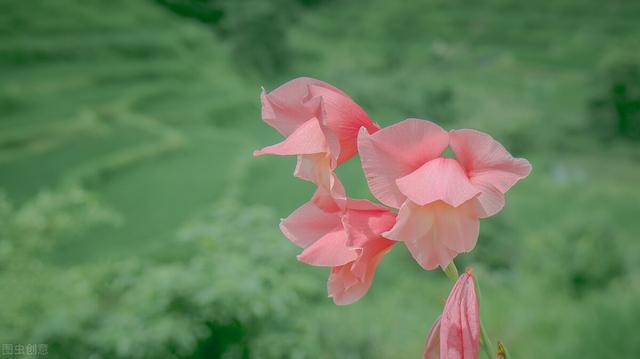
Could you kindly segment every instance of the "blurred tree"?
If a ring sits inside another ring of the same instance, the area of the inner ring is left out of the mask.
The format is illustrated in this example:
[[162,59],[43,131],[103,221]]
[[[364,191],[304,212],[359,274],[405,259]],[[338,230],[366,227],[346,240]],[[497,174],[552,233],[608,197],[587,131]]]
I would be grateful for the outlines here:
[[154,0],[159,4],[179,15],[196,19],[202,22],[213,25],[218,25],[224,14],[224,12],[221,4],[222,0]]
[[288,66],[293,51],[288,42],[286,30],[290,22],[294,21],[294,16],[296,9],[296,3],[292,0],[282,0],[270,1],[253,0],[249,1],[224,1],[225,16],[222,20],[221,25],[225,35],[229,39],[234,56],[240,65],[257,70],[259,74],[272,75],[285,70]]
[[247,70],[253,70],[264,76],[270,76],[287,69],[293,51],[287,39],[286,29],[295,18],[302,5],[316,5],[319,1],[287,0],[264,1],[258,0],[241,1],[225,0],[154,0],[159,4],[180,15],[198,20],[209,25],[229,43],[237,64]]
[[626,138],[636,141],[640,141],[640,67],[637,63],[623,62],[609,67],[599,81],[601,91],[589,102],[590,118],[590,125],[600,138],[608,140],[618,137]]

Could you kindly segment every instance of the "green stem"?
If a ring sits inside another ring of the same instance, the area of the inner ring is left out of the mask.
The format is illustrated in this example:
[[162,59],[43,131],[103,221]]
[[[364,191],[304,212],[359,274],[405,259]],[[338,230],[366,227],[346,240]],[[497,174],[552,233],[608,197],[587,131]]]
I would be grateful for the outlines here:
[[459,273],[455,264],[452,260],[451,263],[445,268],[443,270],[447,276],[451,281],[455,283],[459,277]]
[[489,359],[495,359],[496,355],[493,351],[493,347],[482,322],[483,321],[480,321],[480,325],[481,343],[484,350]]
[[[480,321],[480,326],[481,344],[483,348],[489,359],[495,359],[496,355],[493,350],[492,344],[481,320]],[[451,263],[447,267],[443,269],[444,272],[451,281],[455,283],[459,277],[459,273],[455,264],[452,260]],[[480,302],[480,289],[476,279],[474,281],[478,299]]]

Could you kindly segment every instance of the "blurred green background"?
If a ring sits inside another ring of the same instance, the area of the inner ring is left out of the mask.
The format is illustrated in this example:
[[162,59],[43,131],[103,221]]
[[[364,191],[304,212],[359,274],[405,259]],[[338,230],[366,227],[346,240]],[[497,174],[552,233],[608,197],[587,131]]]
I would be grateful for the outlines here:
[[[2,0],[0,10],[0,343],[46,343],[51,358],[419,358],[430,326],[440,312],[450,286],[443,273],[422,271],[401,245],[383,260],[369,294],[351,306],[337,308],[325,294],[326,269],[305,266],[295,260],[296,248],[277,230],[278,220],[309,199],[314,187],[292,176],[294,158],[251,157],[252,150],[279,141],[277,133],[259,120],[259,86],[269,89],[303,74],[327,81],[348,93],[382,126],[410,117],[430,118],[448,129],[470,127],[491,133],[514,154],[528,158],[535,168],[531,176],[509,192],[505,210],[482,223],[477,250],[457,258],[458,267],[473,265],[482,288],[481,314],[492,338],[505,341],[515,358],[636,358],[640,356],[640,46],[640,2],[629,0],[462,1],[214,0],[81,0],[30,1]],[[351,197],[370,198],[357,156],[338,170]]]

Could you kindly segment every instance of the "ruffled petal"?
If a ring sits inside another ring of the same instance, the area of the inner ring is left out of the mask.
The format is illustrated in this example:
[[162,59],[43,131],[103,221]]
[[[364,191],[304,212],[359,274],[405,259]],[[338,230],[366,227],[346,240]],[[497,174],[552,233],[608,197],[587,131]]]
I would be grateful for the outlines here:
[[287,82],[268,94],[263,90],[261,96],[263,120],[277,130],[284,136],[289,136],[307,121],[313,118],[320,118],[322,126],[326,125],[328,129],[326,135],[330,153],[334,161],[333,167],[351,158],[357,151],[357,136],[360,128],[364,127],[373,132],[379,129],[362,109],[350,97],[340,90],[324,82],[310,78],[302,77]]
[[337,212],[344,213],[346,206],[347,200],[344,189],[336,176],[336,184],[332,190],[330,191],[323,187],[318,186],[311,200],[315,205],[324,211],[329,212]]
[[361,129],[358,138],[358,147],[360,154],[363,168],[370,190],[379,201],[390,207],[399,208],[407,197],[399,190],[396,184],[396,179],[406,176],[427,162],[440,156],[448,144],[448,133],[432,122],[416,119],[408,119],[399,123],[382,129],[373,134],[369,134],[366,129]]
[[403,241],[416,261],[424,268],[430,270],[440,266],[445,267],[455,257],[457,253],[439,242],[436,233],[433,229],[434,223],[434,212],[425,207],[415,205],[408,199],[400,209],[395,226],[389,231],[382,234],[385,238],[398,241]]
[[300,261],[311,265],[333,267],[343,265],[357,259],[359,255],[359,251],[347,246],[347,233],[342,229],[328,233],[309,246],[297,257]]
[[337,305],[346,305],[351,304],[361,298],[368,292],[373,280],[377,266],[384,255],[389,252],[395,242],[383,239],[380,239],[371,241],[363,248],[361,256],[353,262],[342,266],[334,267],[331,272],[327,285],[329,295]]
[[472,184],[482,192],[478,199],[478,204],[483,212],[482,216],[487,217],[500,211],[504,205],[504,199],[495,192],[504,194],[517,182],[530,174],[531,164],[525,159],[515,158],[499,143],[489,135],[475,130],[464,129],[460,130],[450,131],[450,141],[451,147],[458,160],[465,169]]
[[318,120],[313,118],[300,126],[280,143],[266,147],[260,150],[254,151],[254,156],[269,154],[274,155],[290,155],[311,154],[324,153],[328,152],[328,145],[323,131]]
[[332,268],[327,284],[327,289],[330,299],[331,297],[336,305],[348,305],[354,303],[365,295],[369,288],[370,283],[361,282],[350,270],[350,264]]
[[480,333],[480,322],[477,298],[474,285],[472,273],[466,272],[461,275],[453,288],[446,302],[440,322],[440,349],[441,357],[446,358],[478,358]]
[[440,323],[441,317],[438,317],[430,331],[427,337],[423,359],[440,359]]
[[499,212],[505,206],[505,195],[492,185],[481,181],[476,180],[472,182],[475,187],[480,190],[480,193],[473,201],[475,205],[477,214],[481,218],[489,217]]
[[[380,237],[380,233],[390,228],[395,221],[395,214],[384,208],[364,200],[354,200],[350,199],[338,200],[321,188],[318,188],[311,201],[300,207],[287,218],[281,221],[280,229],[292,242],[306,249],[297,257],[300,261],[312,265],[334,267],[343,265],[350,262],[361,263],[356,260],[362,257],[366,258],[372,250],[378,251],[377,246],[388,242],[392,242]],[[357,269],[359,265],[353,265]],[[357,242],[355,246],[352,242]]]
[[458,253],[469,251],[475,247],[479,232],[479,221],[472,202],[468,202],[458,207],[453,207],[441,201],[435,202],[425,206],[419,206],[408,200],[400,209],[395,226],[389,231],[382,234],[386,238],[399,241],[403,241],[416,261],[424,268],[430,270],[438,266],[445,268]]
[[361,127],[365,128],[371,133],[376,132],[380,127],[374,124],[364,110],[359,106],[348,96],[334,87],[323,83],[309,86],[310,95],[314,97],[322,97],[321,113],[323,124],[327,126],[337,138],[339,142],[339,156],[337,159],[337,165],[351,158],[357,151],[357,141],[358,133]]
[[419,205],[425,205],[440,200],[454,207],[458,206],[478,195],[480,191],[471,184],[463,169],[456,160],[450,158],[440,157],[428,162],[410,174],[396,180],[399,190],[413,202]]
[[383,256],[388,253],[397,242],[381,237],[379,233],[376,237],[372,238],[362,246],[361,254],[357,260],[353,264],[351,268],[351,272],[362,281],[372,281],[376,267]]
[[301,77],[287,82],[271,92],[267,94],[263,89],[261,94],[262,112],[262,119],[284,136],[288,136],[292,133],[301,125],[308,120],[314,117],[319,118],[321,113],[321,99],[318,98],[314,99],[310,96],[309,90],[309,86],[316,84],[322,84],[322,82],[314,79]]
[[327,285],[330,297],[339,305],[346,305],[354,302],[363,296],[368,290],[371,285],[376,268],[383,255],[387,253],[396,242],[381,237],[381,233],[392,227],[395,222],[396,214],[383,207],[377,205],[365,200],[348,199],[347,206],[342,217],[343,226],[348,239],[347,246],[358,251],[358,256],[353,262],[333,268]]
[[330,184],[330,179],[332,171],[330,165],[330,159],[327,153],[315,153],[311,154],[298,155],[296,167],[294,171],[294,176],[311,182],[323,188],[329,188]]
[[337,136],[326,126],[321,124],[327,143],[329,153],[331,160],[331,168],[334,169],[338,166],[338,158],[341,152],[341,148],[339,140]]
[[327,234],[342,229],[339,209],[336,211],[326,211],[320,208],[311,200],[297,209],[285,219],[281,220],[280,228],[284,235],[292,242],[300,247],[304,248],[311,245]]
[[349,199],[348,208],[342,219],[343,225],[349,237],[348,245],[357,248],[361,248],[372,239],[379,238],[381,233],[388,231],[395,224],[396,214],[385,208],[364,200],[353,200]]

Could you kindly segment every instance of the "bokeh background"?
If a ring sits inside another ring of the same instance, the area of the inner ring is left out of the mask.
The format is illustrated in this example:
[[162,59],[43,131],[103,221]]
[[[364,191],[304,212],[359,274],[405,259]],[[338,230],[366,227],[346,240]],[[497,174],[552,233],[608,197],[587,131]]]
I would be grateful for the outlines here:
[[[312,0],[241,1],[223,0],[81,0],[30,1],[2,0],[0,10],[0,343],[46,343],[51,358],[419,358],[430,326],[438,314],[451,285],[440,271],[422,271],[403,246],[396,246],[380,265],[368,296],[348,307],[336,307],[325,294],[327,271],[296,262],[297,249],[277,230],[278,221],[311,197],[313,185],[293,178],[294,158],[251,157],[252,150],[279,141],[279,134],[259,120],[259,86],[270,89],[302,74],[327,81],[351,95],[382,126],[410,117],[432,119],[447,129],[470,127],[491,133],[515,155],[529,158],[535,168],[531,176],[508,192],[506,208],[497,216],[483,221],[477,250],[457,258],[458,267],[473,265],[482,289],[481,314],[492,338],[505,341],[515,358],[638,358],[640,352],[640,2],[629,0],[460,1]],[[357,156],[338,171],[352,197],[370,198]]]

